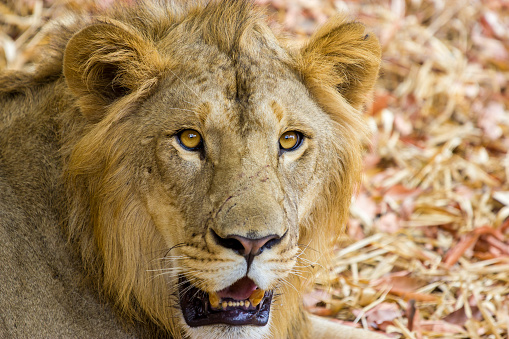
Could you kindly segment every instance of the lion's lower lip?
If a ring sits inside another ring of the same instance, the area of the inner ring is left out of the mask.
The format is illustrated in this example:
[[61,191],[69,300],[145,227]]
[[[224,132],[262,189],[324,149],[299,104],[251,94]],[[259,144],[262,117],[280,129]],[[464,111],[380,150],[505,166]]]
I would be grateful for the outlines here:
[[264,326],[268,322],[273,291],[266,291],[263,300],[255,307],[251,306],[249,307],[235,306],[224,309],[212,309],[210,305],[208,295],[204,292],[191,285],[185,277],[181,276],[179,279],[179,288],[180,304],[186,323],[191,327],[196,327],[217,324],[224,324],[237,326],[242,325],[249,325]]

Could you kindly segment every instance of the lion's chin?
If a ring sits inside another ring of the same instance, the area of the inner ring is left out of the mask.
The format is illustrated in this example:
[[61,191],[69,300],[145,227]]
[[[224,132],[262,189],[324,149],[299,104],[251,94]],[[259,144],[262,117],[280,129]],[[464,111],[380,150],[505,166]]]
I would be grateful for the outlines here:
[[248,325],[263,326],[267,324],[269,317],[273,291],[263,291],[257,288],[253,281],[246,277],[242,278],[232,285],[211,295],[193,286],[184,276],[179,277],[179,284],[180,306],[186,322],[189,327],[196,327],[217,324],[222,324],[238,326],[243,325]]

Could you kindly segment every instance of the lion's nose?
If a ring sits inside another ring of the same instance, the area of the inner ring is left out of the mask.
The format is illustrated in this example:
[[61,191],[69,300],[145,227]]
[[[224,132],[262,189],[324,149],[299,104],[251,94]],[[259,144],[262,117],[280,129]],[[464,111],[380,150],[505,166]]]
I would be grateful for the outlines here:
[[279,242],[280,242],[281,238],[276,235],[270,235],[262,238],[256,239],[251,239],[246,237],[235,235],[230,235],[226,239],[222,239],[218,242],[223,246],[232,249],[236,251],[243,256],[247,256],[251,255],[255,256],[260,254],[264,249],[270,248]]
[[248,264],[248,270],[254,258],[254,257],[262,253],[265,249],[269,249],[280,242],[284,236],[273,235],[269,235],[261,238],[255,238],[255,239],[237,235],[229,235],[224,238],[219,236],[216,232],[212,230],[215,239],[218,244],[226,248],[231,249],[245,257]]

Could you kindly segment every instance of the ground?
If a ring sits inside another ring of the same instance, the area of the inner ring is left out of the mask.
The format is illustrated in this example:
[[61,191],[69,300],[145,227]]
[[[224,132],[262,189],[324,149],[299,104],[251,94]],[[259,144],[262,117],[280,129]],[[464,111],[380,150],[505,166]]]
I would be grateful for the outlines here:
[[[365,118],[374,133],[365,158],[365,180],[352,207],[348,232],[337,248],[335,268],[323,276],[304,299],[310,312],[332,318],[350,319],[352,325],[374,328],[398,338],[509,338],[509,15],[509,2],[495,0],[475,1],[399,0],[365,1],[301,0],[257,0],[268,8],[269,19],[274,27],[287,33],[298,43],[335,12],[345,10],[369,27],[379,38],[383,47],[383,65],[373,102],[367,109]],[[37,54],[35,47],[46,42],[41,29],[47,26],[50,19],[59,18],[68,10],[85,9],[93,14],[109,6],[112,1],[8,0],[0,3],[0,69],[30,69]]]

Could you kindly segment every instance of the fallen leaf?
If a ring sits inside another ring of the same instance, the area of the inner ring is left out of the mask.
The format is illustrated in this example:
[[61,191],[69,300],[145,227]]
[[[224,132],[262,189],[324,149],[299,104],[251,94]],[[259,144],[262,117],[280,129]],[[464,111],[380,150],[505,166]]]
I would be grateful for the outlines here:
[[[363,314],[367,322],[371,327],[381,329],[383,330],[390,326],[394,320],[402,316],[402,312],[396,304],[392,303],[382,303],[377,305]],[[354,315],[358,316],[362,314],[362,312],[358,310],[359,311],[354,312]]]
[[427,332],[447,334],[465,334],[465,329],[461,326],[449,323],[445,321],[436,320],[436,321],[427,320],[420,323],[421,328],[423,332]]

